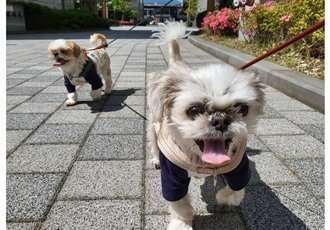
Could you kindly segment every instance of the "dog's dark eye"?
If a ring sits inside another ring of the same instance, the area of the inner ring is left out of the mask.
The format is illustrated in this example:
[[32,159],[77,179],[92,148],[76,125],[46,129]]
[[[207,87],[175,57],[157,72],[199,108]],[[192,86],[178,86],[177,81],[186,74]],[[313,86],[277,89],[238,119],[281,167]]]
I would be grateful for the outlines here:
[[189,108],[186,112],[186,114],[189,116],[187,117],[193,118],[202,113],[203,112],[201,108],[197,106],[196,106]]
[[248,112],[249,107],[247,105],[243,104],[237,104],[236,107],[238,108],[238,112],[242,114],[244,116],[245,116],[249,113]]

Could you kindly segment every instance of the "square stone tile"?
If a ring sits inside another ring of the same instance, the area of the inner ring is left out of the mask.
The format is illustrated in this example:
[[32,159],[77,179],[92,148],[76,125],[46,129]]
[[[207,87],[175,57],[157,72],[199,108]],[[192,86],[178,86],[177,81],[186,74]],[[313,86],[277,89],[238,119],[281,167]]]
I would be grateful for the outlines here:
[[318,112],[308,111],[299,111],[287,112],[281,111],[280,114],[284,116],[287,119],[291,121],[296,124],[324,124],[325,120],[325,116],[322,114]]
[[266,96],[266,101],[282,101],[284,103],[283,101],[290,101],[295,100],[290,97],[286,95],[279,91],[270,91],[266,93],[265,98]]
[[107,102],[106,103],[107,106],[119,106],[123,104],[121,103],[125,103],[130,106],[139,105],[144,105],[145,103],[145,97],[143,96],[111,96]]
[[169,224],[170,218],[170,214],[165,214],[163,215],[145,215],[145,225],[144,230],[149,230],[162,229],[166,229],[168,224]]
[[46,122],[46,124],[60,124],[67,123],[65,124],[85,123],[92,124],[96,118],[98,114],[96,113],[91,113],[91,111],[85,110],[59,110],[54,113]]
[[231,212],[223,212],[225,213],[221,213],[203,214],[195,215],[193,221],[193,229],[201,230],[204,229],[225,229],[246,230],[245,224],[242,219],[241,215],[239,213]]
[[47,118],[48,114],[26,114],[20,113],[16,114],[12,113],[8,113],[7,115],[6,124],[7,129],[34,129],[36,128]]
[[289,170],[287,168],[279,159],[270,152],[265,152],[263,151],[257,154],[252,152],[248,152],[247,154],[250,160],[250,166],[252,175],[251,179],[249,183],[251,185],[264,184],[262,183],[269,184],[290,183],[297,184],[301,181]]
[[313,159],[314,158],[310,159],[296,159],[286,160],[285,162],[288,166],[295,174],[298,177],[310,188],[313,190],[314,194],[315,194],[320,197],[325,197],[325,162],[323,158],[319,158]]
[[96,200],[92,201],[57,201],[53,206],[46,220],[40,229],[43,230],[56,230],[60,229],[63,230],[84,229],[88,230],[115,229],[142,229],[141,223],[142,209],[141,211],[142,205],[141,201],[133,200]]
[[297,126],[304,130],[312,136],[317,139],[323,143],[325,143],[325,124],[320,123],[318,124],[297,124]]
[[269,119],[282,118],[284,117],[277,112],[271,108],[267,106],[264,106],[264,113],[261,117],[261,119]]
[[6,176],[6,217],[7,221],[35,221],[42,220],[47,213],[50,206],[55,198],[56,192],[58,189],[62,179],[64,175],[62,174],[14,174],[10,175],[10,174]]
[[145,214],[148,215],[160,215],[169,214],[169,203],[164,199],[162,195],[161,182],[161,177],[160,170],[148,170],[146,172],[145,197],[146,197],[145,204]]
[[41,93],[61,93],[65,95],[68,93],[66,88],[63,84],[63,86],[49,86],[40,92]]
[[290,122],[285,119],[260,119],[258,122],[255,132],[258,136],[263,135],[273,135],[298,134],[304,134],[304,131]]
[[144,122],[145,122],[143,118],[101,118],[97,119],[91,131],[91,134],[129,134],[127,135],[136,134],[143,134],[144,132]]
[[296,100],[289,100],[284,102],[280,100],[274,100],[266,102],[267,105],[277,111],[314,111],[312,108]]
[[102,111],[99,117],[101,118],[118,117],[141,117],[144,119],[146,119],[145,114],[145,107],[143,106],[135,106],[119,105],[117,106],[105,106]]
[[44,124],[37,129],[36,132],[27,139],[27,143],[32,144],[42,143],[45,144],[45,143],[52,144],[56,143],[59,144],[68,144],[77,143],[79,144],[85,137],[89,129],[90,125],[88,124],[56,124],[58,125],[52,124]]
[[53,82],[32,82],[28,81],[26,82],[25,82],[17,86],[18,87],[40,87],[44,88],[51,84]]
[[144,142],[143,135],[90,135],[81,150],[79,155],[79,159],[87,159],[91,160],[100,159],[104,160],[121,159],[142,159],[144,156]]
[[121,161],[76,161],[71,171],[58,196],[59,200],[72,199],[92,198],[119,199],[133,199],[142,198],[142,160],[130,161],[121,160]]
[[6,223],[6,230],[35,230],[38,225],[39,227],[39,223],[37,222],[34,222],[30,223]]
[[26,81],[26,79],[18,78],[11,78],[7,77],[6,80],[6,85],[15,86],[20,84],[25,81]]
[[44,88],[40,87],[13,87],[15,88],[8,89],[6,93],[8,95],[34,95],[41,91]]
[[12,151],[22,143],[20,142],[24,142],[22,141],[27,138],[27,136],[34,130],[7,130],[6,133],[6,149],[7,153],[11,152]]
[[145,82],[134,82],[126,81],[128,82],[119,81],[118,83],[117,81],[115,86],[116,88],[127,87],[133,87],[144,88],[145,86]]
[[63,79],[63,75],[61,74],[59,70],[58,69],[58,73],[54,72],[50,73],[46,72],[48,73],[43,73],[35,77],[30,79],[29,81],[34,82],[43,82],[41,81],[50,82],[54,82],[61,78]]
[[263,143],[259,137],[252,133],[251,132],[248,136],[248,139],[246,148],[247,150],[245,151],[249,151],[258,152],[256,153],[263,151],[267,151],[269,150],[267,146]]
[[38,173],[57,172],[67,172],[74,158],[79,147],[79,145],[24,145],[19,148],[8,158],[6,163],[7,167],[7,173],[33,173],[40,172]]
[[21,103],[25,101],[30,98],[30,96],[26,96],[14,95],[16,96],[10,95],[6,95],[6,103],[10,105],[12,104],[16,105]]
[[111,96],[109,97],[116,96],[144,96],[146,95],[146,91],[145,88],[131,87],[115,87],[111,92]]
[[324,144],[323,144],[314,138],[310,136],[304,135],[297,135],[279,136],[273,135],[275,136],[262,136],[261,138],[272,151],[281,158],[302,158],[321,157],[325,156],[324,148]]
[[311,194],[306,191],[304,186],[280,185],[282,186],[247,186],[245,192],[245,197],[240,206],[247,229],[254,229],[256,230],[265,229],[324,229],[324,207],[322,203],[314,198]]
[[54,102],[58,102],[65,103],[63,102],[67,99],[67,95],[65,94],[46,93],[45,93],[40,93],[32,97],[27,101],[30,103],[34,102],[39,103],[41,103],[46,102],[44,103]]
[[42,106],[40,106],[40,103],[29,103],[25,102],[27,103],[23,103],[12,110],[11,109],[10,113],[31,113],[29,114],[38,113],[51,113],[57,109],[61,103],[42,103]]
[[[7,77],[7,79],[9,78],[14,79],[12,78],[19,79],[23,79],[25,80],[35,77],[35,74],[18,73],[14,73]],[[17,64],[16,62],[15,64]]]

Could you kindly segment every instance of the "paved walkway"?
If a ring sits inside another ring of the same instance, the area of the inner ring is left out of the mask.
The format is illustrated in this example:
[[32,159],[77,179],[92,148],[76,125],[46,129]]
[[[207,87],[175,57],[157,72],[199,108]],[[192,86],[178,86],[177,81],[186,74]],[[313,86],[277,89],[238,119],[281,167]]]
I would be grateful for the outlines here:
[[[168,206],[161,195],[160,171],[153,169],[149,163],[151,157],[145,143],[146,125],[146,91],[147,73],[167,67],[167,46],[155,47],[155,39],[150,39],[151,31],[145,28],[140,31],[136,28],[111,44],[107,50],[111,58],[114,84],[111,96],[103,96],[101,102],[92,102],[89,94],[90,88],[87,84],[78,89],[79,103],[72,107],[65,107],[66,92],[60,72],[47,57],[47,47],[50,41],[59,38],[72,39],[85,48],[91,47],[88,37],[94,32],[103,32],[108,38],[108,42],[124,31],[114,29],[103,31],[42,34],[7,35],[7,64],[6,77],[7,93],[6,192],[6,210],[7,230],[76,230],[139,229],[157,230],[165,228],[168,221]],[[324,229],[325,178],[324,173],[324,115],[268,86],[266,92],[267,104],[264,115],[248,141],[248,155],[251,161],[253,176],[246,190],[246,195],[240,207],[223,207],[216,205],[215,194],[225,183],[220,175],[217,186],[213,187],[213,179],[192,180],[190,190],[196,212],[194,223],[194,230],[224,229],[229,230],[253,229],[258,230],[296,229]],[[221,61],[184,40],[182,44],[182,57],[193,68]]]

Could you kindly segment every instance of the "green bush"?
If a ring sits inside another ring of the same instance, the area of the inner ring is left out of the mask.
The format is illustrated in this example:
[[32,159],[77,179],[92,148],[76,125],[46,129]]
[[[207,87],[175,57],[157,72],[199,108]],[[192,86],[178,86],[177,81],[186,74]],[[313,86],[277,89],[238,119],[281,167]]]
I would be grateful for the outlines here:
[[112,26],[119,26],[119,21],[117,20],[111,19],[107,19],[107,22],[109,27]]
[[24,8],[26,27],[27,30],[38,30],[77,29],[102,28],[107,28],[109,25],[109,20],[104,19],[93,13],[87,11],[81,10],[68,10],[52,9],[35,3],[29,2],[15,2],[15,4],[21,4]]
[[[242,19],[240,29],[244,31],[249,41],[265,44],[279,44],[289,39],[314,25],[325,17],[324,6],[324,0],[283,0],[278,3],[274,1],[268,1],[264,4],[257,4],[248,10],[242,12]],[[321,29],[293,44],[295,49],[309,57],[324,57],[324,29]]]
[[193,22],[191,21],[186,21],[185,23],[187,27],[192,27],[193,26]]

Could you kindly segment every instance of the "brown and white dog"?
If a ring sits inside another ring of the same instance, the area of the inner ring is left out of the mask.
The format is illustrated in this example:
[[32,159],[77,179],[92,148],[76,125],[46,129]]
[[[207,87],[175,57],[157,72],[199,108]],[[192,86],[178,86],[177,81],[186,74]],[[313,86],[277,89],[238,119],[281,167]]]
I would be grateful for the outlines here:
[[179,42],[181,38],[185,37],[185,25],[181,22],[169,22],[165,24],[160,24],[158,33],[152,35],[160,39],[160,44],[169,44],[169,66],[167,70],[151,73],[147,87],[147,100],[150,111],[147,137],[153,156],[152,162],[156,167],[160,167],[161,171],[162,192],[163,196],[170,204],[170,211],[171,215],[168,229],[172,230],[185,229],[192,229],[192,223],[194,214],[188,193],[188,188],[191,176],[203,177],[208,176],[214,176],[215,182],[217,174],[222,174],[228,184],[216,194],[216,198],[219,204],[234,205],[239,205],[244,197],[244,188],[249,182],[251,175],[248,158],[245,152],[248,133],[256,124],[259,116],[263,114],[263,108],[265,101],[261,83],[255,73],[236,69],[226,64],[210,65],[196,69],[190,69],[181,58]]
[[[103,48],[95,50],[87,51],[84,50],[75,42],[63,39],[57,39],[48,45],[49,58],[53,61],[53,66],[58,66],[64,76],[64,83],[68,92],[66,103],[64,104],[68,106],[76,104],[78,99],[75,86],[87,83],[91,84],[92,90],[90,94],[95,101],[100,100],[103,83],[105,83],[105,87],[104,94],[111,94],[112,81],[110,63],[110,58],[105,49]],[[107,44],[106,37],[102,34],[97,33],[90,36],[90,44],[96,44],[100,39],[102,44]]]

